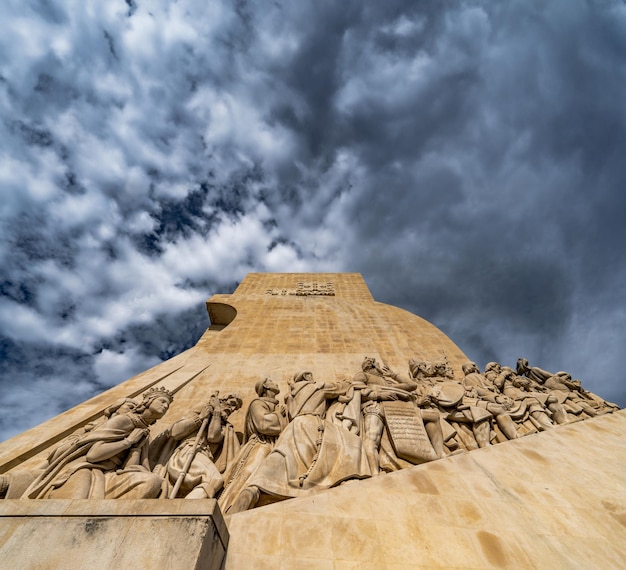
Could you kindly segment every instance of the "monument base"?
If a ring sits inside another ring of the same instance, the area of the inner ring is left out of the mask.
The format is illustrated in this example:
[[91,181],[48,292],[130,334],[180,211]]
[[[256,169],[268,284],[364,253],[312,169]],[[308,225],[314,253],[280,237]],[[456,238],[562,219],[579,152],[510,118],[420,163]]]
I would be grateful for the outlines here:
[[216,500],[5,500],[0,502],[0,565],[4,568],[70,569],[131,568],[173,568],[216,570],[222,568],[228,543],[228,533]]

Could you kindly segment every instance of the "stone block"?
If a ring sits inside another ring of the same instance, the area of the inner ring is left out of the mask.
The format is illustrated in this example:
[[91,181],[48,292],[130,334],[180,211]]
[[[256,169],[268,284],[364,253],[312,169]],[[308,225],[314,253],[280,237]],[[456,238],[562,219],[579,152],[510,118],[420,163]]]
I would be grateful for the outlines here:
[[228,533],[216,500],[170,500],[166,501],[144,500],[0,500],[0,568],[49,570],[63,568],[68,570],[97,569],[171,569],[218,570],[222,568],[228,544]]

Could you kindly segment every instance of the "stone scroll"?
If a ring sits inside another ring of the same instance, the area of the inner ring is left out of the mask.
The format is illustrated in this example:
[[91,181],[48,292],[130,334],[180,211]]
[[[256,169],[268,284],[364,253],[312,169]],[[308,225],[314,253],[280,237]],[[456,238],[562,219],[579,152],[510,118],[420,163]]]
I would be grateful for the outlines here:
[[419,410],[412,402],[394,401],[387,401],[383,403],[389,438],[398,457],[414,464],[418,464],[434,460],[438,458],[425,429]]

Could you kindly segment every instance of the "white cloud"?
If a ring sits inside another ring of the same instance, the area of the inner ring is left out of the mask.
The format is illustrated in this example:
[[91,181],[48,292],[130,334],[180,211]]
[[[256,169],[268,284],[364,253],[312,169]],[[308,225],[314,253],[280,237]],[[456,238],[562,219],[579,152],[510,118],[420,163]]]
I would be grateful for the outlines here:
[[403,14],[389,25],[384,25],[381,27],[381,31],[403,37],[413,36],[416,33],[423,31],[425,24],[424,18],[417,16],[410,18],[405,14]]
[[105,385],[115,385],[131,377],[144,370],[151,368],[159,363],[159,359],[153,356],[147,357],[141,354],[135,349],[130,349],[121,353],[113,352],[109,350],[104,350],[94,356],[94,370],[99,380]]
[[53,334],[48,325],[45,315],[39,313],[36,309],[4,299],[0,299],[0,320],[2,324],[3,333],[16,340],[21,341],[29,341],[40,342],[49,340]]
[[[380,294],[432,314],[481,353],[524,350],[567,355],[566,341],[605,376],[618,377],[618,358],[594,359],[605,345],[611,352],[624,336],[624,323],[608,313],[625,303],[616,244],[623,241],[620,213],[624,139],[620,126],[626,82],[617,61],[626,7],[593,8],[556,1],[548,8],[528,8],[525,4],[391,7],[374,4],[248,5],[238,12],[230,2],[158,1],[131,7],[123,0],[8,3],[0,23],[0,223],[4,297],[0,303],[2,335],[23,348],[36,341],[55,351],[68,350],[67,362],[93,373],[80,394],[93,390],[96,373],[101,380],[131,374],[131,361],[149,362],[139,339],[129,340],[124,352],[114,343],[129,330],[190,310],[218,288],[231,286],[249,271],[362,271]],[[69,394],[58,376],[46,383],[33,378],[35,364],[20,377],[45,391]],[[578,303],[598,308],[583,314],[573,309]]]

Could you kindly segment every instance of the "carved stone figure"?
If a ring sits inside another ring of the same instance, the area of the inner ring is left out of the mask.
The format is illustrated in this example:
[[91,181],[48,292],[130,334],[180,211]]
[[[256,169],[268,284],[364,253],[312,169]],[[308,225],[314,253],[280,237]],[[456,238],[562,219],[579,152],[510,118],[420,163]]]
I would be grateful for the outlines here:
[[[559,424],[568,423],[569,420],[566,407],[563,405],[567,397],[568,387],[563,391],[557,390],[553,392],[549,386],[546,386],[546,382],[555,375],[538,367],[530,367],[527,359],[523,358],[518,358],[516,365],[516,371],[518,376],[525,376],[529,380],[532,391],[546,393],[550,394],[544,404],[549,411],[552,419],[554,423]],[[582,411],[580,407],[575,407],[570,411],[578,413]]]
[[249,481],[248,487],[241,493],[229,512],[235,513],[255,506],[262,492],[279,499],[302,496],[317,491],[330,488],[346,480],[371,476],[361,439],[350,431],[326,419],[327,400],[335,398],[344,393],[346,387],[339,384],[315,382],[311,371],[305,371],[296,375],[290,385],[286,400],[288,416],[291,420],[280,436],[274,448],[261,463]]
[[164,415],[173,399],[172,394],[163,388],[153,388],[144,394],[142,402],[131,411],[113,415],[102,425],[81,435],[74,441],[64,442],[61,449],[54,451],[48,466],[25,491],[23,497],[32,499],[43,498],[81,499],[92,498],[128,498],[133,499],[154,498],[160,493],[162,478],[151,472],[148,459],[149,426]]
[[42,474],[56,458],[60,456],[71,447],[82,437],[87,433],[102,425],[109,419],[115,415],[133,411],[139,404],[130,398],[125,398],[104,410],[102,418],[88,423],[68,436],[52,449],[47,458],[31,468],[26,470],[14,470],[0,476],[0,498],[17,499],[21,497],[34,480]]
[[[375,359],[371,357],[365,357],[361,365],[362,371],[355,375],[354,381],[363,383],[368,387],[362,391],[363,435],[364,445],[372,475],[380,474],[380,462],[379,453],[385,425],[385,414],[382,401],[410,401],[410,391],[415,390],[417,384],[406,381],[388,368],[379,366]],[[387,389],[392,382],[397,390]]]
[[[463,448],[469,450],[490,445],[491,439],[491,423],[492,413],[487,410],[487,402],[481,401],[474,392],[470,398],[466,394],[467,390],[462,383],[454,379],[454,374],[446,361],[426,362],[412,359],[409,364],[412,375],[419,380],[421,393],[428,395],[431,401],[435,403],[442,417],[452,426],[455,438],[459,440]],[[450,441],[449,433],[445,440]]]
[[44,461],[30,469],[15,469],[4,474],[0,475],[0,499],[17,499],[21,498],[25,491],[33,482],[38,477],[43,473],[48,466],[47,461]]
[[532,379],[517,375],[513,369],[507,366],[502,367],[497,363],[489,363],[486,367],[486,374],[495,375],[493,383],[501,392],[515,402],[515,408],[510,410],[510,414],[518,421],[525,421],[528,432],[535,431],[544,431],[554,427],[551,417],[552,413],[547,409],[549,394],[535,390]]
[[534,381],[540,384],[544,384],[547,379],[554,375],[547,371],[537,367],[530,367],[528,360],[524,358],[518,358],[516,365],[516,369],[517,375],[521,376],[525,376]]
[[336,400],[331,401],[327,411],[327,418],[334,423],[358,435],[361,433],[362,416],[361,411],[362,398],[361,391],[366,388],[366,384],[361,381],[349,381],[343,383],[343,389],[345,389],[345,394],[340,395]]
[[[365,357],[362,363],[362,371],[355,375],[354,382],[365,384],[366,388],[362,389],[363,438],[369,464],[373,475],[380,474],[382,462],[383,471],[391,471],[404,466],[397,461],[398,457],[414,464],[439,458],[444,456],[443,437],[438,415],[425,410],[420,411],[416,406],[414,392],[417,387],[417,383],[394,372],[387,365],[380,366],[373,357]],[[414,436],[412,442],[405,441],[399,434],[408,428]],[[390,440],[390,446],[386,445],[387,441],[386,435]],[[425,430],[427,437],[420,437]],[[383,430],[388,426],[388,434]],[[396,401],[396,404],[385,404]]]
[[541,385],[545,391],[550,393],[551,397],[548,403],[548,407],[551,411],[555,422],[561,424],[566,423],[572,419],[579,419],[581,413],[594,418],[600,413],[608,413],[617,407],[606,403],[583,389],[580,380],[573,380],[569,373],[562,371],[553,374],[539,368],[530,366],[527,359],[519,358],[517,362],[517,373],[525,376]]
[[572,380],[572,382],[579,385],[578,391],[580,394],[591,407],[597,411],[599,415],[613,412],[620,409],[618,405],[606,401],[595,394],[584,389],[578,380]]
[[163,497],[197,499],[214,498],[224,485],[222,474],[239,450],[239,443],[233,427],[228,421],[229,416],[242,406],[242,398],[236,393],[219,399],[217,391],[207,403],[198,406],[157,436],[151,446],[150,456],[155,466],[153,470],[164,478]]
[[504,393],[505,378],[508,374],[502,375],[502,366],[496,362],[490,362],[486,364],[483,376],[486,384],[496,395],[496,401],[503,404],[512,419],[516,423],[517,431],[519,436],[525,435],[539,431],[535,423],[530,418],[529,403],[534,403],[539,409],[542,408],[540,404],[534,400],[527,399],[527,394],[512,388],[508,389],[509,395]]
[[512,401],[503,399],[501,395],[496,393],[494,385],[488,383],[487,379],[480,372],[475,362],[469,362],[462,365],[462,369],[464,373],[463,384],[466,390],[465,398],[468,402],[475,401],[479,406],[484,405],[489,412],[494,416],[496,424],[503,435],[509,440],[516,439],[518,435],[516,426],[508,411],[512,406]]
[[228,514],[233,504],[239,495],[247,486],[248,481],[274,447],[278,437],[287,424],[286,409],[277,401],[276,396],[280,391],[277,385],[269,377],[256,383],[255,388],[258,397],[251,402],[246,413],[244,435],[246,442],[239,451],[224,475],[225,485],[219,499],[219,504],[224,514]]

